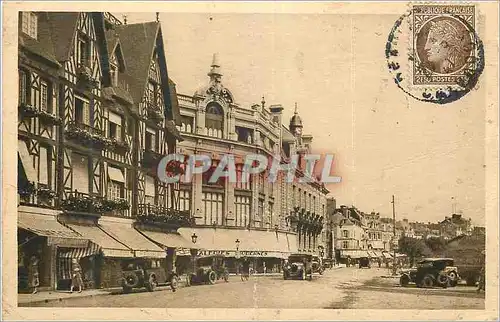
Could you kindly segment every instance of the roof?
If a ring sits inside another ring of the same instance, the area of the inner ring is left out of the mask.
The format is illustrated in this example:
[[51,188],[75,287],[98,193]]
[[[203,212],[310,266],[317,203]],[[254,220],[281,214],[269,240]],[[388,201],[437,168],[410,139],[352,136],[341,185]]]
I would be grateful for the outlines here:
[[77,21],[80,13],[76,12],[47,12],[47,23],[51,31],[51,37],[56,59],[60,62],[63,61],[67,61],[70,57],[74,37],[76,30]]
[[283,125],[282,126],[282,138],[283,142],[294,142],[296,139],[294,135]]
[[125,54],[125,58],[128,74],[132,76],[130,80],[130,91],[133,101],[137,104],[141,102],[145,89],[149,68],[153,53],[160,24],[159,22],[148,22],[146,23],[130,24],[117,26],[115,27],[123,50]]
[[38,13],[38,32],[37,39],[32,38],[22,32],[19,32],[19,46],[27,50],[36,55],[46,59],[54,64],[58,67],[61,67],[56,57],[53,44],[50,25],[48,21],[48,17],[47,13]]

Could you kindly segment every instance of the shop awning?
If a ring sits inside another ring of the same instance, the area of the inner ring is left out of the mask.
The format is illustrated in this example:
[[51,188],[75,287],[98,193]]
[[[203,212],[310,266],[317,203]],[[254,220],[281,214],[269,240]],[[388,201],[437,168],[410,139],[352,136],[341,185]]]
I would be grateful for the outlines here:
[[165,248],[169,247],[174,248],[184,248],[188,249],[193,247],[193,242],[189,241],[183,237],[178,233],[167,233],[154,231],[142,230],[138,230],[148,238],[153,241]]
[[385,259],[392,259],[392,257],[393,257],[391,253],[385,252],[382,253],[382,254]]
[[76,231],[83,236],[89,239],[94,243],[100,246],[104,256],[109,257],[130,258],[134,257],[133,251],[113,238],[96,225],[85,225],[67,224],[70,228]]
[[78,259],[98,254],[100,253],[100,247],[92,242],[89,242],[89,247],[83,248],[70,248],[64,251],[60,249],[59,250],[58,254],[58,258],[66,258],[71,259],[75,258]]
[[89,242],[88,239],[58,222],[55,215],[51,214],[40,214],[28,212],[18,211],[18,227],[29,231],[39,236],[43,236],[48,238],[48,245],[57,245],[69,247],[77,247],[82,248],[87,247]]
[[367,251],[361,250],[342,250],[341,257],[345,258],[349,257],[353,259],[364,257],[369,257],[369,255]]
[[144,236],[133,227],[131,222],[111,221],[104,221],[101,219],[100,225],[104,231],[125,245],[133,251],[136,257],[165,258],[166,256],[165,250],[155,244]]
[[[219,255],[229,257],[242,256],[251,257],[272,257],[285,258],[296,249],[296,244],[293,239],[295,235],[280,233],[276,234],[274,230],[265,231],[255,230],[226,229],[200,228],[190,229],[186,228],[182,228],[178,230],[182,236],[187,240],[194,232],[198,236],[197,241],[193,248],[199,249],[198,256],[208,256]],[[237,253],[236,249],[237,245],[235,240],[239,241]],[[292,235],[292,238],[287,238]]]
[[109,179],[117,182],[124,183],[125,183],[124,175],[120,169],[112,167],[108,167],[108,175]]

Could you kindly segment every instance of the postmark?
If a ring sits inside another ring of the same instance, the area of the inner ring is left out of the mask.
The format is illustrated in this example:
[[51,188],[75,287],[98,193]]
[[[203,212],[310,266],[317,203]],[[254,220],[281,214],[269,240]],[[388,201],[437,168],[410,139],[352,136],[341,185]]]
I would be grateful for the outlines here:
[[476,87],[480,76],[484,68],[484,49],[476,29],[477,13],[474,5],[456,5],[424,4],[411,6],[408,12],[398,19],[390,32],[386,46],[385,54],[389,69],[397,86],[407,94],[417,100],[441,104],[449,103],[460,99]]

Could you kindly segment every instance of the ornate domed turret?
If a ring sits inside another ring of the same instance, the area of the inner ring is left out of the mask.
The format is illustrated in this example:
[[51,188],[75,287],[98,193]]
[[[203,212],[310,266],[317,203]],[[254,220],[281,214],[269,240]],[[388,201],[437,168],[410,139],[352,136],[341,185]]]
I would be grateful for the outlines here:
[[297,103],[295,103],[295,109],[294,114],[290,120],[290,123],[289,128],[292,134],[296,135],[301,135],[303,126],[302,121],[298,113]]
[[232,103],[234,100],[232,93],[228,89],[223,86],[221,82],[222,74],[219,62],[218,54],[214,53],[210,71],[207,74],[210,78],[209,84],[201,87],[194,94],[194,96],[198,96],[205,97],[210,95],[219,96],[229,103]]

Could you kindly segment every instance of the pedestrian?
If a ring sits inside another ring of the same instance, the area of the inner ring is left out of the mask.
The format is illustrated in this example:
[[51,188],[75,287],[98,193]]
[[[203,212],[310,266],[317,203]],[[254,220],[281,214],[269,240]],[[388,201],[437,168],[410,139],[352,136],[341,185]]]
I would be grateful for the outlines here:
[[382,259],[378,258],[378,267],[381,268],[381,260]]
[[478,284],[478,287],[476,291],[478,293],[482,292],[481,291],[481,290],[485,291],[485,266],[483,265],[480,272]]
[[38,292],[37,288],[39,287],[39,274],[38,267],[39,261],[38,256],[34,255],[30,257],[29,270],[29,278],[30,284],[33,289],[33,290],[32,294],[36,294]]
[[82,271],[81,267],[76,258],[72,258],[72,279],[70,291],[72,294],[75,287],[78,287],[78,293],[82,292],[83,283],[82,276]]
[[263,261],[263,274],[266,274],[266,263],[267,262]]

